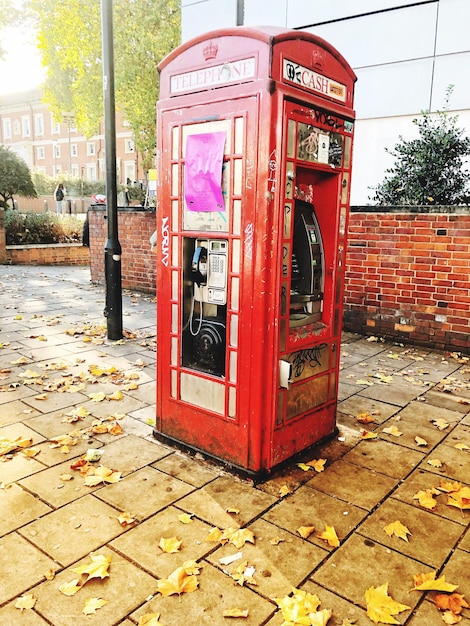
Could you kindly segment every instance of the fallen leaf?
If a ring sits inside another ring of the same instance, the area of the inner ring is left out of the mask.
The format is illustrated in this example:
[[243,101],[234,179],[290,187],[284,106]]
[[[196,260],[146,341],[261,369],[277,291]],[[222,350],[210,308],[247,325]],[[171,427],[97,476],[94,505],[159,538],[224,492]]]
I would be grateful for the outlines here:
[[326,541],[330,547],[339,547],[340,543],[335,530],[333,526],[325,525],[325,529],[322,533],[315,535],[319,538]]
[[384,527],[384,530],[389,537],[393,537],[391,536],[394,535],[402,539],[408,543],[408,539],[407,535],[411,533],[407,527],[403,525],[400,521],[396,521],[391,523]]
[[462,487],[460,490],[448,493],[447,505],[456,507],[463,511],[464,510],[470,510],[470,487]]
[[113,393],[113,394],[106,396],[107,400],[114,400],[119,401],[123,399],[124,397],[123,393],[119,390],[118,390]]
[[369,423],[373,423],[375,421],[374,417],[368,412],[367,411],[359,413],[356,417],[356,420],[360,423],[365,424]]
[[290,494],[291,492],[287,485],[282,485],[279,490],[279,495],[281,498],[286,496]]
[[120,524],[125,527],[126,526],[132,524],[136,521],[135,516],[128,512],[122,512],[117,518]]
[[459,585],[454,585],[445,581],[445,575],[444,575],[437,579],[435,577],[437,572],[428,572],[430,573],[414,575],[413,577],[415,584],[413,590],[429,591],[430,590],[437,591],[450,592],[451,593],[457,589]]
[[455,614],[460,614],[463,608],[470,608],[470,605],[466,601],[463,594],[458,594],[454,593],[450,594],[445,594],[437,593],[433,599],[437,607],[441,610],[448,610]]
[[240,511],[238,508],[231,507],[228,507],[226,510],[227,513],[237,515],[241,512]]
[[166,538],[162,537],[159,542],[159,547],[163,552],[168,553],[175,553],[180,550],[183,542],[176,537]]
[[171,573],[167,579],[162,579],[157,582],[157,589],[164,597],[175,594],[189,593],[195,591],[199,584],[196,575],[188,575],[183,567],[179,567]]
[[424,439],[418,436],[416,436],[415,439],[415,441],[418,446],[422,446],[424,447],[428,445],[428,442]]
[[68,583],[65,583],[59,587],[59,591],[65,595],[70,596],[74,595],[80,590],[81,586],[79,583],[79,579],[75,579]]
[[373,439],[377,438],[377,433],[365,430],[363,430],[361,434],[361,439],[365,440],[369,439]]
[[36,448],[28,448],[21,452],[25,457],[32,458],[36,456],[40,453],[40,449]]
[[328,459],[324,459],[320,458],[322,459],[317,459],[307,462],[307,465],[311,467],[318,473],[320,473],[324,471],[324,467]]
[[309,616],[316,613],[321,603],[317,595],[309,593],[303,590],[292,588],[293,595],[282,598],[275,598],[275,601],[281,610],[282,616],[285,619],[284,624],[294,625],[308,625],[312,624]]
[[365,596],[367,608],[367,616],[376,624],[380,622],[388,624],[401,624],[392,616],[411,608],[396,601],[388,595],[388,582],[376,588],[372,587],[365,591]]
[[429,489],[425,490],[421,490],[414,495],[413,494],[413,499],[418,499],[420,506],[429,510],[433,510],[437,505],[437,501],[433,497],[433,495],[437,495],[439,492],[434,489]]
[[178,519],[181,523],[188,524],[192,522],[192,520],[193,514],[183,513],[185,514],[182,514],[178,515]]
[[426,463],[436,468],[438,468],[442,467],[442,462],[438,459],[429,459]]
[[95,614],[98,609],[106,605],[109,601],[99,598],[88,598],[85,603],[85,605],[82,611],[85,615]]
[[223,617],[230,618],[248,618],[249,614],[249,609],[244,609],[234,608],[232,609],[228,609],[223,611]]
[[159,621],[160,615],[159,613],[149,613],[140,617],[138,622],[138,626],[163,626],[161,622]]
[[316,528],[313,526],[302,526],[297,529],[297,531],[301,537],[305,539],[309,537],[313,532]]
[[383,431],[384,433],[392,435],[398,437],[402,435],[403,433],[394,425],[391,426],[383,429]]
[[111,556],[96,554],[91,553],[90,556],[91,563],[86,563],[71,569],[75,573],[87,575],[83,584],[84,584],[93,578],[98,578],[102,579],[109,576],[108,568],[109,568],[112,558]]
[[436,426],[439,430],[443,430],[447,428],[450,425],[444,419],[440,418],[439,418],[435,420],[432,420],[432,424]]
[[89,399],[95,402],[99,402],[103,401],[106,397],[105,393],[103,392],[99,392],[95,393],[88,394]]
[[51,581],[52,580],[55,578],[55,573],[53,569],[51,568],[49,568],[44,575],[46,579],[47,580]]
[[253,532],[247,529],[233,529],[229,528],[224,530],[220,539],[221,543],[229,542],[239,549],[243,547],[246,542],[255,543],[255,538]]
[[462,488],[462,484],[460,482],[454,481],[454,482],[441,479],[440,484],[438,488],[441,491],[447,492],[448,493],[456,491],[458,491]]
[[275,546],[285,540],[279,537],[273,537],[268,540],[271,545]]
[[120,424],[117,422],[116,422],[109,428],[108,429],[108,433],[115,436],[122,434],[123,434],[124,431]]
[[463,443],[456,443],[454,447],[459,450],[463,451],[468,450],[470,450],[470,446],[467,445]]
[[26,609],[32,609],[34,606],[37,600],[32,594],[28,594],[23,596],[18,597],[18,598],[15,604],[15,608],[19,609],[22,611]]
[[89,472],[85,477],[85,485],[92,487],[97,485],[103,482],[110,484],[118,482],[121,480],[121,472],[117,472],[110,470],[110,469],[100,465],[97,468],[91,467]]
[[73,480],[74,477],[71,475],[67,473],[64,473],[59,476],[59,477],[63,482],[67,482],[71,480]]
[[206,537],[205,540],[207,542],[220,542],[221,538],[223,534],[221,530],[219,528],[215,527],[209,533]]
[[308,472],[311,468],[310,466],[304,463],[297,463],[297,466],[304,471]]
[[442,619],[445,624],[452,625],[459,623],[462,619],[462,615],[457,615],[450,611],[445,611],[442,615]]

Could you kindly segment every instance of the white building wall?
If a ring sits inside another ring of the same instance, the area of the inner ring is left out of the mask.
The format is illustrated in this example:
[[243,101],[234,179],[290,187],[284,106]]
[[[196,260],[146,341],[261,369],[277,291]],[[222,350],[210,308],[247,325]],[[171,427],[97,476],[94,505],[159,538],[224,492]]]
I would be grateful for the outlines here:
[[218,28],[235,26],[243,5],[243,23],[248,26],[268,25],[307,30],[327,39],[346,58],[358,77],[354,105],[357,116],[351,198],[351,203],[357,205],[369,203],[373,192],[369,189],[383,179],[385,169],[394,163],[384,148],[393,148],[401,135],[407,138],[416,136],[416,127],[411,121],[424,110],[442,109],[448,85],[454,84],[454,88],[450,104],[452,111],[459,115],[459,124],[470,136],[470,90],[467,77],[470,64],[470,4],[469,0],[355,0],[349,3],[342,0],[238,0],[182,0],[182,41]]

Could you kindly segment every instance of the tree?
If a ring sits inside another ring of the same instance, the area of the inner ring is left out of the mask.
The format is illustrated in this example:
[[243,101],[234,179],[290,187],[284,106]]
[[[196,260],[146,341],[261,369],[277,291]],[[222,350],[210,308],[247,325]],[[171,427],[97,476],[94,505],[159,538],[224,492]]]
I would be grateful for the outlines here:
[[[45,89],[45,98],[58,122],[64,112],[74,111],[76,125],[87,137],[96,134],[103,116],[101,20],[100,3],[80,0],[29,0],[31,15],[38,27],[38,46],[42,52],[44,65],[48,68]],[[155,110],[159,87],[157,65],[163,57],[180,43],[180,0],[113,0],[115,86],[116,108],[122,111],[133,132],[136,148],[143,157],[144,168],[153,166],[156,127]]]
[[8,147],[0,145],[0,206],[7,209],[9,200],[14,208],[14,195],[19,195],[28,198],[37,198],[37,193],[31,178],[31,173],[25,161],[19,157]]
[[373,199],[378,205],[453,205],[466,201],[470,179],[470,172],[464,168],[465,159],[470,155],[470,138],[463,136],[464,130],[457,127],[458,116],[450,116],[448,111],[449,101],[453,88],[451,85],[447,90],[444,110],[432,115],[429,111],[424,111],[421,118],[412,120],[419,130],[419,138],[406,141],[401,135],[393,150],[386,149],[387,152],[396,158],[395,164],[387,170],[383,182],[376,187]]

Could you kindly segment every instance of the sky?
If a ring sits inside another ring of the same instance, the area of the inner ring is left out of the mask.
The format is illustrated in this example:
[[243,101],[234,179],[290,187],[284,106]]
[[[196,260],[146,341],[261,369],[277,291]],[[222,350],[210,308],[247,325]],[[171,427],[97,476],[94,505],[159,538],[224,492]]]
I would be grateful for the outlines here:
[[5,56],[0,62],[0,96],[29,90],[39,86],[45,80],[45,68],[41,66],[40,53],[35,46],[35,35],[32,31],[27,31],[26,27],[21,26],[17,27],[8,27],[1,31],[2,42],[2,46],[6,52]]

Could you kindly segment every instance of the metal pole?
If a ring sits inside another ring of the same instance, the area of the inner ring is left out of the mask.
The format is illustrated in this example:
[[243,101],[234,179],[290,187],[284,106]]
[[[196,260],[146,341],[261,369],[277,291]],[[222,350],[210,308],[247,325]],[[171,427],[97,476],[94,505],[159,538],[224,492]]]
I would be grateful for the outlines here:
[[122,338],[122,307],[121,248],[118,238],[117,196],[116,152],[115,109],[113,35],[112,0],[101,0],[102,39],[103,81],[105,124],[106,190],[107,212],[107,238],[105,249],[106,304],[104,314],[107,319],[107,339],[118,340]]

